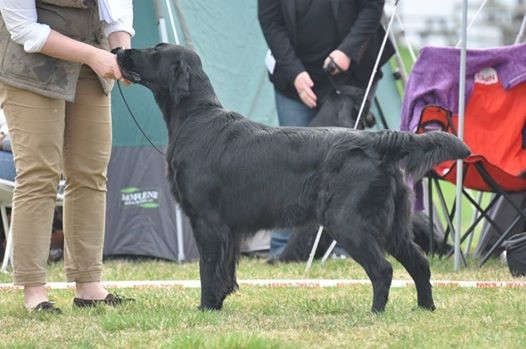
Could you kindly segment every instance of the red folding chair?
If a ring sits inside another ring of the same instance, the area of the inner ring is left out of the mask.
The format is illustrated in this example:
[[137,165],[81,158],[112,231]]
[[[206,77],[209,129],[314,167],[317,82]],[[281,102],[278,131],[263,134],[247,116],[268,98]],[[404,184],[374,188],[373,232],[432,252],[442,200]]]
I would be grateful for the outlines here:
[[[511,193],[526,192],[526,145],[523,136],[526,119],[526,83],[521,83],[507,90],[498,82],[484,83],[476,82],[465,109],[464,130],[464,141],[472,149],[472,155],[464,160],[462,193],[479,213],[478,217],[474,220],[461,237],[461,244],[473,232],[478,223],[483,219],[493,226],[500,236],[482,258],[481,267],[493,253],[507,239],[514,228],[522,219],[526,219],[526,214],[510,197]],[[423,109],[418,126],[417,133],[439,130],[457,134],[458,116],[440,106],[428,105]],[[429,177],[429,185],[435,184],[442,207],[448,209],[439,183],[439,179],[456,184],[456,161],[447,161],[435,167]],[[517,213],[517,218],[503,231],[487,213],[501,197],[509,203]],[[465,189],[472,189],[484,192],[491,192],[495,194],[484,208]],[[455,209],[454,203],[446,219],[447,223],[446,239],[448,231],[453,229],[452,219]],[[431,197],[433,191],[428,190]],[[428,202],[432,203],[432,196]]]

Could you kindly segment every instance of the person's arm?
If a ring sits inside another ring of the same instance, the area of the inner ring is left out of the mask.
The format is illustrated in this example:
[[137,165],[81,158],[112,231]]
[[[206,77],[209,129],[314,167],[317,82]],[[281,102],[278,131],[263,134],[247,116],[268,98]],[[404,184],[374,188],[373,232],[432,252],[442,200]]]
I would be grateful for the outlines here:
[[285,24],[281,8],[280,0],[258,0],[258,19],[264,36],[268,46],[277,62],[283,70],[288,81],[292,83],[299,73],[306,71],[303,65],[297,57],[290,40]]
[[264,36],[268,46],[277,62],[284,73],[286,78],[295,88],[299,96],[303,103],[312,108],[316,107],[316,96],[312,89],[314,84],[310,76],[302,63],[297,56],[292,46],[288,32],[285,26],[280,0],[258,0],[258,19]]
[[113,1],[113,11],[118,13],[113,13],[107,19],[103,17],[101,18],[104,35],[109,38],[110,50],[119,47],[126,49],[131,48],[131,37],[135,36],[135,31],[133,27],[133,5],[132,0],[120,0],[117,2],[116,0],[101,0],[108,2]]
[[0,11],[5,23],[6,27],[10,34],[13,41],[23,46],[24,50],[29,53],[38,52],[42,49],[51,29],[48,25],[37,23],[37,13],[35,5],[35,0],[0,0]]
[[122,31],[118,31],[116,32],[110,33],[108,37],[110,48],[112,49],[120,47],[120,48],[127,49],[131,48],[131,37],[130,33]]
[[122,75],[117,63],[116,55],[102,49],[74,40],[53,30],[52,29],[41,51],[44,54],[52,57],[77,63],[86,64],[92,68],[99,77],[122,80]]
[[[18,43],[24,46],[24,50],[29,53],[38,52],[57,58],[73,62],[87,64],[101,77],[117,79],[122,79],[122,75],[116,61],[116,56],[106,51],[72,39],[57,32],[50,29],[48,25],[37,23],[37,14],[34,0],[0,0],[0,9],[8,30],[13,40]],[[129,47],[130,38],[132,33],[117,31],[113,31],[109,36],[110,45],[115,45],[112,47]],[[118,30],[120,26],[113,26],[113,30]],[[125,15],[129,18],[133,18],[129,13]],[[125,23],[129,28],[129,21]]]
[[337,49],[349,57],[351,62],[359,63],[365,51],[366,51],[367,43],[376,33],[381,21],[385,0],[358,0],[358,15],[349,32]]

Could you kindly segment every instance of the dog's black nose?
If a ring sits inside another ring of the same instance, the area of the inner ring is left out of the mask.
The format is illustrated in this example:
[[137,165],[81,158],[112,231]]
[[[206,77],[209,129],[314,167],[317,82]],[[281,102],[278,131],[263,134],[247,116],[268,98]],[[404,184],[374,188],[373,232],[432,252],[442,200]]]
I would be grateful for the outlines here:
[[124,51],[124,47],[118,47],[111,49],[110,53],[111,52],[113,54],[117,55],[122,52]]

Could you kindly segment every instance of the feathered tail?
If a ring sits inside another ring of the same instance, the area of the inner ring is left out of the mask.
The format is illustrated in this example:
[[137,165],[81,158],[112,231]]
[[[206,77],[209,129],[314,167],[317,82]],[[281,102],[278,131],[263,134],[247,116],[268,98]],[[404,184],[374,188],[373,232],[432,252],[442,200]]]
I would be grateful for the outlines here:
[[372,148],[386,160],[401,161],[407,173],[414,179],[420,179],[434,166],[444,161],[449,160],[464,159],[471,153],[470,149],[459,139],[455,136],[444,132],[432,132],[420,135],[409,132],[397,131],[383,131],[374,133],[376,137],[372,141]]

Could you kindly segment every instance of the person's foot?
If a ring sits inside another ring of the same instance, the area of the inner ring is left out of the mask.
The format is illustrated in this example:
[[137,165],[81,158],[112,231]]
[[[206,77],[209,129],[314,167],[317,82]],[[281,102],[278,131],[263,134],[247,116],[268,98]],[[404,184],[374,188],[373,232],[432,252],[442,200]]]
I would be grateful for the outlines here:
[[73,303],[74,306],[81,308],[91,307],[95,307],[100,304],[110,306],[117,306],[125,303],[134,302],[135,299],[122,296],[115,294],[109,293],[104,299],[100,299],[92,300],[86,299],[74,298]]
[[44,301],[40,303],[34,308],[30,311],[42,313],[56,314],[60,314],[62,313],[61,309],[55,306],[54,302],[48,301]]
[[79,299],[88,300],[104,300],[109,294],[100,282],[96,282],[78,283],[77,281],[76,286],[75,298]]
[[109,293],[102,285],[100,282],[91,282],[89,283],[76,283],[76,290],[75,297],[73,300],[73,305],[77,307],[94,307],[99,304],[111,306],[119,305],[124,303],[136,301],[132,298],[125,297],[118,295]]
[[24,303],[25,307],[29,310],[33,310],[39,305],[44,302],[49,302],[47,291],[43,285],[41,286],[24,286]]

